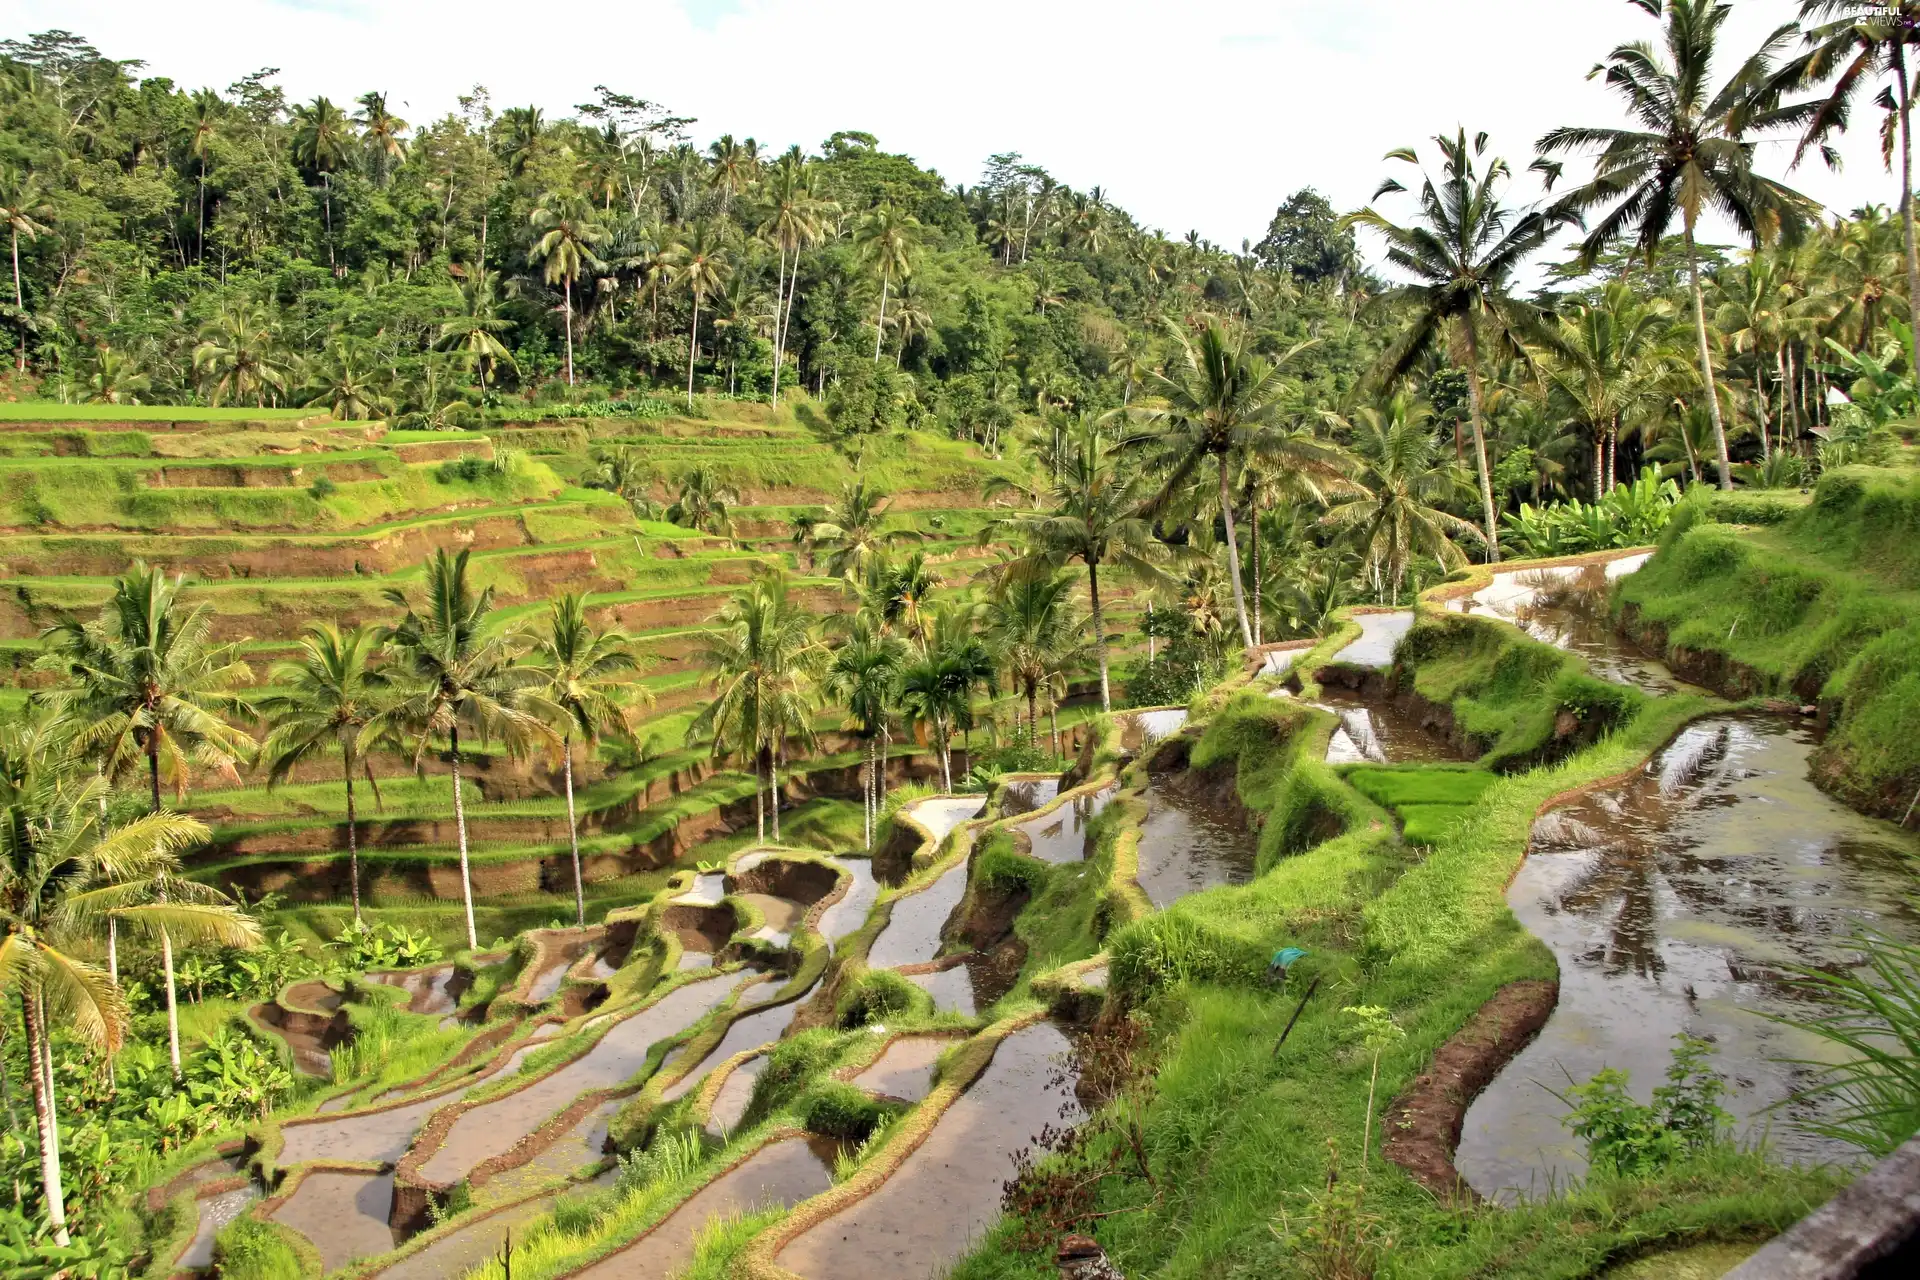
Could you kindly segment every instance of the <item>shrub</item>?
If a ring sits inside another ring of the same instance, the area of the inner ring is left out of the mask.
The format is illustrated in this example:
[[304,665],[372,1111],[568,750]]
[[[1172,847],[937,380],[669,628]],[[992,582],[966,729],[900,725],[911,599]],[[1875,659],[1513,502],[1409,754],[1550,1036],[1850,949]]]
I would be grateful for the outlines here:
[[855,1085],[838,1081],[823,1081],[807,1093],[798,1108],[802,1123],[808,1131],[819,1135],[857,1141],[864,1139],[888,1117],[888,1109]]
[[1572,1108],[1562,1123],[1586,1144],[1590,1166],[1595,1172],[1635,1178],[1657,1174],[1682,1159],[1726,1138],[1732,1118],[1718,1103],[1728,1090],[1723,1077],[1705,1065],[1712,1044],[1681,1032],[1666,1075],[1668,1084],[1655,1088],[1651,1104],[1639,1104],[1628,1091],[1628,1073],[1605,1068],[1585,1084],[1571,1086],[1563,1098]]
[[974,883],[993,892],[1009,894],[1024,891],[1033,894],[1045,888],[1049,878],[1048,869],[1037,860],[1020,855],[1012,846],[1011,837],[1002,831],[996,831],[975,858],[973,869]]
[[1530,556],[1545,557],[1643,545],[1656,541],[1667,525],[1682,494],[1674,480],[1659,481],[1653,468],[1646,468],[1633,483],[1620,485],[1591,505],[1576,499],[1539,508],[1523,503],[1519,512],[1504,517],[1504,536],[1509,546]]
[[243,1215],[219,1232],[214,1244],[214,1259],[217,1272],[224,1280],[302,1280],[303,1273],[298,1253],[279,1228]]
[[496,473],[495,464],[486,459],[470,455],[442,462],[435,470],[435,479],[442,484],[449,484],[458,482],[473,483],[484,481]]
[[906,978],[890,970],[871,970],[861,976],[842,997],[836,1012],[836,1020],[841,1027],[849,1029],[879,1023],[911,1012],[926,998],[923,992]]
[[322,474],[314,480],[308,487],[309,496],[316,501],[323,501],[337,491],[338,485],[330,478]]

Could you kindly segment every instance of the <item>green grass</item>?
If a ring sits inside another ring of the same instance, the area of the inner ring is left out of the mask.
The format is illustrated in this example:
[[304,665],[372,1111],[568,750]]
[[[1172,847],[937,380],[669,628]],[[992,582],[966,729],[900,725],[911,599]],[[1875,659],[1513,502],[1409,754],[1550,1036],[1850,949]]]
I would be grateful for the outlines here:
[[1485,791],[1497,781],[1496,775],[1470,767],[1411,765],[1394,767],[1356,767],[1345,771],[1346,781],[1370,800],[1394,811],[1401,820],[1404,839],[1411,845],[1431,846],[1450,833],[1466,816]]
[[150,405],[79,404],[21,401],[0,403],[0,421],[61,422],[148,422],[189,423],[206,422],[233,423],[258,422],[279,424],[301,420],[329,420],[326,410],[311,408],[271,408]]

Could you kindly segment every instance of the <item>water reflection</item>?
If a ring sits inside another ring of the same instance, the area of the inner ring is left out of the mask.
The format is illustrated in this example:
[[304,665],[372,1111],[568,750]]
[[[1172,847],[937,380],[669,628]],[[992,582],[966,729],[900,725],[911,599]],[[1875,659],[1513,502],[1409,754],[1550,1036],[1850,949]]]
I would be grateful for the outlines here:
[[1244,883],[1251,879],[1256,863],[1256,841],[1241,819],[1207,795],[1191,773],[1156,774],[1146,792],[1148,813],[1141,825],[1138,843],[1138,882],[1156,909],[1163,909],[1187,895],[1220,885]]
[[[1508,895],[1520,920],[1553,949],[1561,964],[1560,1006],[1540,1038],[1522,1052],[1470,1110],[1456,1164],[1476,1189],[1536,1191],[1585,1167],[1559,1120],[1564,1108],[1542,1088],[1588,1078],[1605,1065],[1628,1070],[1642,1099],[1662,1077],[1674,1033],[1684,1030],[1716,1042],[1715,1062],[1735,1089],[1729,1107],[1746,1124],[1796,1088],[1798,1072],[1776,1059],[1819,1056],[1822,1046],[1761,1016],[1794,1013],[1810,998],[1783,978],[1786,964],[1844,968],[1858,961],[1849,939],[1856,926],[1869,923],[1905,938],[1920,937],[1920,921],[1909,904],[1915,845],[1892,827],[1858,815],[1817,790],[1806,776],[1813,735],[1799,724],[1750,717],[1720,717],[1691,726],[1627,784],[1583,799],[1539,820],[1529,856]],[[1776,1122],[1770,1137],[1779,1155],[1801,1161],[1850,1159],[1851,1150]],[[1814,1113],[1797,1103],[1776,1118],[1804,1122]]]
[[1494,574],[1493,582],[1466,599],[1452,603],[1458,611],[1488,613],[1513,623],[1534,638],[1583,657],[1597,677],[1654,693],[1669,693],[1688,688],[1657,657],[1638,648],[1618,632],[1611,614],[1610,593],[1612,582],[1643,565],[1649,556],[1642,554],[1602,563],[1526,569]]
[[1044,816],[1020,825],[1017,829],[1026,834],[1034,857],[1053,864],[1081,861],[1087,856],[1086,826],[1112,801],[1114,789],[1109,787],[1091,794],[1078,796]]

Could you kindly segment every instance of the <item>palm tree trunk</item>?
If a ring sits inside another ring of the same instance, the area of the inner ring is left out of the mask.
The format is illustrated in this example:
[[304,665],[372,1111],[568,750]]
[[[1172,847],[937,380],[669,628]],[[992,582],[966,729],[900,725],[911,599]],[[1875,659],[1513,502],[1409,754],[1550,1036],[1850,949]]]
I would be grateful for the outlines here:
[[158,814],[162,808],[157,746],[157,737],[150,735],[147,753],[149,766],[151,803],[151,813]]
[[[16,302],[16,311],[24,320],[24,309],[18,249],[18,230],[14,228],[11,232],[11,245],[13,280]],[[23,373],[25,368],[25,328],[23,323],[18,346],[17,371]]]
[[689,350],[687,372],[687,405],[690,412],[693,406],[694,364],[696,356],[699,298],[696,291],[693,303],[693,314],[689,337]]
[[1227,470],[1227,458],[1224,453],[1218,456],[1219,476],[1219,499],[1223,514],[1229,555],[1229,566],[1237,618],[1245,647],[1251,648],[1254,643],[1246,606]]
[[584,928],[584,897],[575,808],[570,732],[563,738],[564,782],[576,903],[577,926]]
[[755,798],[756,804],[757,843],[764,843],[766,838],[765,803],[763,764],[763,751],[756,746],[754,757],[754,771],[756,786]]
[[1712,369],[1711,356],[1704,306],[1704,296],[1700,280],[1697,249],[1693,229],[1689,224],[1684,231],[1700,367],[1715,435],[1718,472],[1718,487],[1724,491],[1732,490],[1731,464],[1724,423]]
[[330,178],[330,172],[323,171],[324,204],[329,256],[330,271],[337,271],[331,222],[331,208],[330,197],[331,193]]
[[478,950],[470,875],[468,842],[463,800],[461,762],[457,724],[450,731],[450,747],[452,778],[452,788],[465,919],[469,949]]
[[571,321],[572,317],[571,298],[571,277],[567,276],[563,281],[565,293],[564,323],[566,339],[567,376],[569,387],[575,383]]
[[30,1068],[29,1083],[35,1112],[43,1190],[48,1220],[53,1229],[55,1243],[63,1248],[69,1245],[61,1172],[55,1097],[42,1067],[49,1032],[37,996],[29,996],[23,989],[21,999]]
[[874,791],[874,741],[870,736],[865,743],[866,767],[862,781],[863,787],[863,822],[864,848],[871,852],[874,814],[872,799]]
[[779,400],[779,385],[782,347],[784,335],[781,322],[781,311],[785,293],[786,249],[783,242],[779,247],[779,262],[776,285],[776,302],[774,316],[772,390],[769,404],[777,408]]
[[1592,436],[1593,453],[1592,462],[1592,501],[1597,503],[1602,499],[1604,472],[1602,439],[1604,432],[1598,423],[1593,425]]
[[877,363],[881,353],[884,331],[886,308],[890,278],[890,274],[883,271],[883,289],[879,307],[879,315],[876,330],[876,339],[873,362]]
[[797,245],[794,254],[794,261],[781,321],[781,339],[780,354],[783,362],[790,334],[791,309],[797,288],[797,277],[799,252]]
[[1057,713],[1058,709],[1057,701],[1050,692],[1049,701],[1049,708],[1053,753],[1057,760],[1061,755],[1060,736]]
[[1250,547],[1252,575],[1251,592],[1253,599],[1252,619],[1253,631],[1253,643],[1256,648],[1263,643],[1263,620],[1259,517],[1260,513],[1257,491],[1250,498]]
[[199,181],[198,220],[198,236],[196,258],[196,265],[204,261],[204,220],[206,173],[206,163],[203,155],[201,161]]
[[357,924],[361,918],[360,888],[357,852],[357,826],[355,798],[351,757],[343,746],[343,770],[345,786],[347,831],[350,859],[350,884],[354,918]]
[[780,813],[781,801],[779,777],[780,758],[783,753],[784,739],[769,758],[769,803],[771,811],[771,832],[773,841],[776,845],[780,843]]
[[1462,321],[1467,352],[1466,374],[1469,386],[1469,405],[1477,471],[1483,506],[1483,530],[1487,546],[1489,563],[1498,563],[1500,558],[1496,517],[1485,437],[1485,411],[1483,393],[1479,378],[1477,333],[1471,323]]
[[[1920,299],[1920,251],[1916,247],[1916,235],[1912,193],[1913,189],[1910,86],[1905,68],[1904,41],[1894,41],[1893,68],[1899,96],[1902,174],[1902,195],[1901,206],[1907,274],[1910,299]],[[1912,348],[1913,369],[1920,378],[1920,321],[1915,321]]]
[[170,1065],[173,1078],[177,1083],[182,1077],[173,953],[169,932],[163,926],[160,930],[168,1024]]
[[1097,560],[1089,559],[1088,564],[1091,612],[1100,677],[1101,707],[1103,714],[1111,711],[1110,687],[1107,643],[1102,606],[1099,591]]

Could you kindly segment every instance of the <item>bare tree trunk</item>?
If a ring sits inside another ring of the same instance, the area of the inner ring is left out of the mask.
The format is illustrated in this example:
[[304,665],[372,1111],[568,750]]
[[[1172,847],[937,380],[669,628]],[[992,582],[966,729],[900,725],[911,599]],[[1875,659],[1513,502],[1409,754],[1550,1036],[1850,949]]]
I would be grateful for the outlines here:
[[779,264],[777,272],[773,343],[774,353],[770,405],[777,408],[779,401],[779,387],[783,333],[781,323],[781,310],[784,299],[786,267],[786,248],[782,243],[779,247]]
[[450,732],[452,787],[466,929],[470,949],[478,950],[470,874],[468,842],[463,800],[461,764],[458,730],[456,725]]
[[697,292],[694,297],[692,325],[690,327],[687,377],[687,406],[690,411],[693,406],[694,369],[697,349],[697,336],[699,301]]
[[[1916,248],[1916,236],[1912,193],[1913,189],[1910,86],[1905,68],[1905,43],[1895,40],[1893,50],[1893,68],[1899,95],[1899,112],[1901,144],[1902,190],[1901,208],[1910,303],[1920,297],[1920,252]],[[1916,378],[1920,378],[1920,317],[1910,316],[1914,326],[1911,355]]]
[[865,775],[863,779],[863,820],[864,848],[870,852],[873,844],[873,832],[874,810],[873,802],[875,765],[874,756],[874,739],[869,737],[865,745],[866,765]]
[[169,932],[163,927],[160,931],[166,999],[171,1073],[177,1083],[182,1077],[173,953]]
[[1100,675],[1101,708],[1103,713],[1111,711],[1110,685],[1107,643],[1103,611],[1099,591],[1097,562],[1088,560],[1091,614],[1095,634],[1094,638]]
[[1715,435],[1718,472],[1718,487],[1724,491],[1732,489],[1731,465],[1724,421],[1717,395],[1704,308],[1704,297],[1699,275],[1697,247],[1692,226],[1685,228],[1684,238],[1687,255],[1700,367]]
[[57,1246],[69,1246],[61,1171],[55,1098],[49,1080],[42,1067],[49,1033],[38,998],[23,991],[21,998],[30,1067],[29,1082],[35,1112],[43,1190],[47,1213]]
[[350,859],[350,882],[353,911],[356,924],[361,918],[360,885],[357,851],[357,827],[355,797],[351,758],[343,746],[343,771],[345,786],[347,831]]
[[890,281],[890,274],[883,272],[883,292],[880,300],[878,320],[876,330],[876,339],[873,362],[877,363],[881,353],[883,340],[887,298]]
[[1058,707],[1057,701],[1050,693],[1049,700],[1049,708],[1053,753],[1057,760],[1061,755],[1060,735],[1057,715]]
[[770,775],[769,800],[771,811],[771,826],[773,842],[777,845],[781,841],[780,826],[781,795],[780,790],[779,769],[784,751],[784,736],[769,759]]
[[575,384],[572,331],[571,276],[564,278],[565,301],[564,320],[566,340],[567,378],[569,387]]
[[765,844],[766,838],[765,800],[763,765],[763,751],[756,746],[754,757],[754,771],[756,786],[756,819],[757,843]]
[[1244,647],[1251,648],[1254,642],[1246,605],[1227,470],[1228,462],[1225,453],[1218,456],[1219,499],[1223,513],[1229,557],[1229,566],[1237,618]]
[[1497,524],[1486,443],[1484,398],[1479,375],[1477,333],[1471,324],[1463,321],[1462,326],[1467,354],[1466,371],[1468,381],[1471,422],[1477,472],[1483,507],[1483,530],[1487,546],[1489,563],[1498,563],[1500,559]]
[[574,793],[571,747],[571,733],[563,738],[564,763],[563,772],[576,903],[576,918],[578,926],[584,928],[584,897]]
[[1250,498],[1250,529],[1253,607],[1252,611],[1253,643],[1256,648],[1263,643],[1262,584],[1259,523],[1260,511],[1257,490]]

